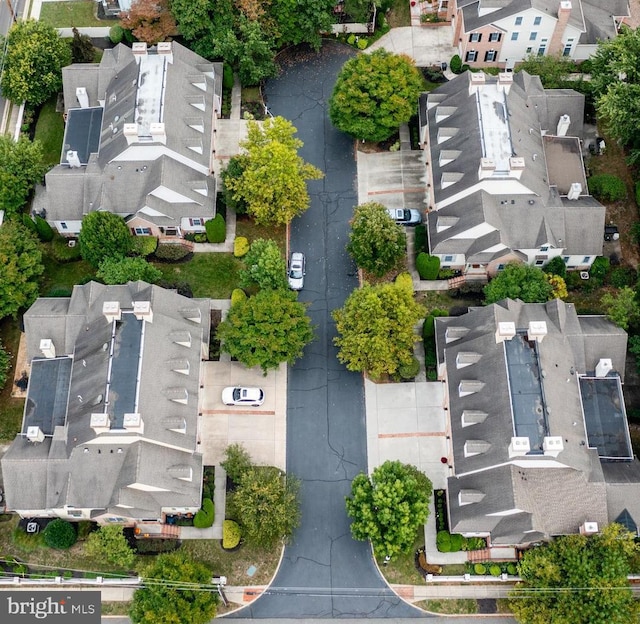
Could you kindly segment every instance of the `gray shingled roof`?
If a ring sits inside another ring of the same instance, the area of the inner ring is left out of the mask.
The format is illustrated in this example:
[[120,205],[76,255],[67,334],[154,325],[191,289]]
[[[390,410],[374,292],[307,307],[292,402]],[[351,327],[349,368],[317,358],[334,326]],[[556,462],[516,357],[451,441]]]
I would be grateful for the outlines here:
[[[65,505],[110,510],[123,517],[158,517],[162,506],[193,507],[200,503],[202,460],[196,449],[201,346],[209,341],[209,301],[184,298],[174,292],[141,282],[112,287],[92,282],[75,288],[69,299],[38,299],[24,315],[28,353],[38,355],[40,338],[51,338],[58,353],[74,355],[65,427],[57,427],[53,437],[35,445],[19,435],[1,461],[8,506],[13,509],[50,509]],[[110,343],[111,327],[102,314],[104,301],[119,301],[122,310],[131,309],[133,301],[150,301],[154,321],[145,324],[142,362],[137,400],[144,427],[141,440],[129,443],[109,441],[108,436],[98,437],[90,426],[91,413],[104,411],[109,351],[103,347]],[[179,384],[188,394],[187,406],[167,400],[163,391]],[[181,479],[169,469],[176,466],[191,473],[192,481]],[[189,374],[177,373],[172,361],[188,362]],[[151,493],[129,487],[136,483],[167,491]],[[191,345],[177,344],[175,336],[191,335]],[[174,422],[186,423],[186,433],[172,432]],[[200,322],[188,320],[199,309]],[[134,509],[117,508],[118,504],[131,505]]]

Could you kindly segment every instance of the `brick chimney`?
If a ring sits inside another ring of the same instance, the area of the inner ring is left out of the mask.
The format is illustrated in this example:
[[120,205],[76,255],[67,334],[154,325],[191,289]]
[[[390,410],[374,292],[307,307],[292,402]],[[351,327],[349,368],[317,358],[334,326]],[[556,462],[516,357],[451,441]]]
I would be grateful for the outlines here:
[[570,0],[560,0],[558,11],[558,20],[551,38],[548,53],[550,55],[554,55],[561,54],[563,50],[563,41],[562,41],[565,31],[572,9],[572,4]]

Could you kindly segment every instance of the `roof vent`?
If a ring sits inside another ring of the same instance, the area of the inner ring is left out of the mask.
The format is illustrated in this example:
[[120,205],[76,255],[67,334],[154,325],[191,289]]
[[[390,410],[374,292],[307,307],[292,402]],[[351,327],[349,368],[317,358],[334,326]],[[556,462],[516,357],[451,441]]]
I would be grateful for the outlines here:
[[153,314],[150,301],[134,301],[133,304],[133,312],[136,318],[136,319],[151,322],[153,321]]
[[480,162],[479,171],[479,180],[484,179],[492,176],[496,169],[496,164],[492,159],[488,158],[481,158]]
[[172,47],[172,43],[169,41],[165,42],[158,42],[157,47],[157,54],[159,55],[166,56],[169,63],[173,63]]
[[528,341],[534,341],[541,342],[547,334],[547,325],[545,321],[530,321],[528,329]]
[[498,76],[498,90],[506,92],[504,93],[509,93],[510,88],[513,83],[513,72],[500,72]]
[[34,426],[27,427],[26,436],[29,441],[33,443],[39,443],[43,442],[45,437],[44,433],[40,427]]
[[500,343],[506,340],[511,340],[516,334],[516,328],[514,322],[499,322],[498,327],[496,331],[496,343]]
[[595,371],[596,377],[601,378],[606,377],[609,372],[613,369],[612,361],[608,358],[601,358],[596,366]]
[[563,440],[561,436],[548,436],[543,438],[543,450],[545,455],[548,455],[553,457],[557,457],[564,447],[563,444]]
[[150,123],[149,129],[151,136],[153,142],[157,142],[161,143],[166,144],[167,139],[165,127],[165,123]]
[[509,172],[511,177],[515,177],[516,179],[520,179],[525,168],[525,159],[522,157],[509,157],[509,164],[510,170]]
[[570,200],[576,200],[580,197],[582,190],[582,186],[579,182],[575,182],[570,185],[569,193],[568,191],[567,198]]
[[110,323],[121,320],[121,316],[120,303],[117,301],[105,301],[103,304],[103,314],[108,322]]
[[509,459],[517,456],[523,456],[530,452],[530,441],[528,437],[512,437],[508,449],[509,455]]
[[481,87],[485,84],[485,80],[486,76],[483,72],[478,72],[476,73],[470,73],[469,90],[469,95],[476,93],[479,89]]
[[598,522],[586,521],[580,526],[580,534],[585,535],[593,535],[599,532]]
[[39,348],[46,359],[52,359],[56,357],[55,347],[51,339],[41,339],[40,341]]
[[133,55],[138,57],[147,55],[147,44],[144,42],[134,42],[131,47]]
[[132,143],[136,143],[138,139],[138,127],[136,123],[125,123],[123,126],[123,132],[125,137],[127,141],[127,145],[131,145]]
[[570,125],[570,116],[567,114],[563,114],[560,118],[557,125],[557,133],[556,131],[557,136],[566,136],[568,132]]
[[89,101],[87,91],[85,87],[76,87],[76,97],[79,103],[81,108],[84,109],[89,107]]
[[78,151],[70,150],[66,152],[66,158],[68,165],[72,168],[81,168],[82,164],[78,155]]

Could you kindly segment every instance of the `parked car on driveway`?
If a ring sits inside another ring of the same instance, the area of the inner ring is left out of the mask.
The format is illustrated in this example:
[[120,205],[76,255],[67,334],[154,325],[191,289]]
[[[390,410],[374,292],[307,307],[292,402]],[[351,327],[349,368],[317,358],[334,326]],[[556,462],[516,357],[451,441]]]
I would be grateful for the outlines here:
[[289,265],[288,274],[287,273],[289,287],[293,290],[300,290],[303,288],[305,271],[305,255],[299,252],[295,252],[291,254]]
[[414,209],[387,208],[388,213],[397,224],[413,226],[420,224],[422,220],[421,214],[418,210]]
[[264,400],[264,393],[261,388],[249,387],[225,387],[222,392],[222,400],[225,405],[248,406],[257,407],[263,404]]

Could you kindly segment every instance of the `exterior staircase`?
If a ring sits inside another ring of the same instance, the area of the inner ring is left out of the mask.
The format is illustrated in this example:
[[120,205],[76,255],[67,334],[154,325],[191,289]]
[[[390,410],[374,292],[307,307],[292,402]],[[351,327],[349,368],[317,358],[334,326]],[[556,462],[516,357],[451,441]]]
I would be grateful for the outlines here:
[[466,281],[466,277],[463,275],[455,277],[449,279],[448,281],[448,285],[449,289],[454,289],[458,288],[463,285]]
[[488,548],[484,548],[486,549],[468,551],[467,555],[469,563],[475,563],[486,562],[491,560],[491,550]]
[[162,530],[162,538],[180,539],[180,527],[176,525],[170,525],[164,524]]

